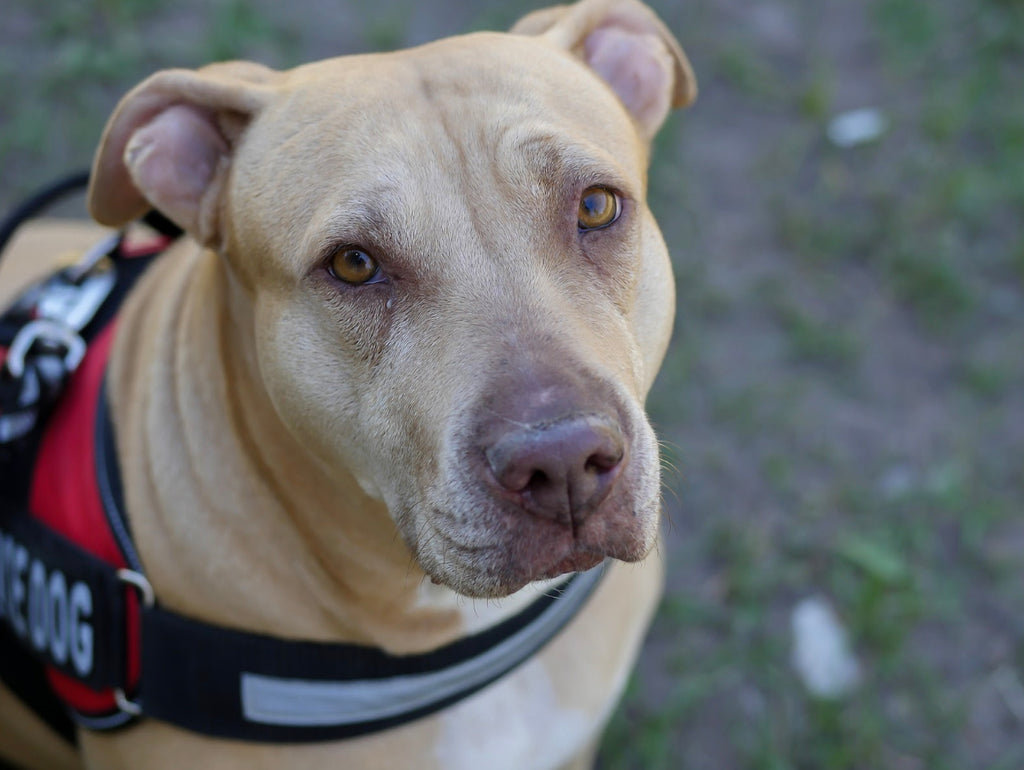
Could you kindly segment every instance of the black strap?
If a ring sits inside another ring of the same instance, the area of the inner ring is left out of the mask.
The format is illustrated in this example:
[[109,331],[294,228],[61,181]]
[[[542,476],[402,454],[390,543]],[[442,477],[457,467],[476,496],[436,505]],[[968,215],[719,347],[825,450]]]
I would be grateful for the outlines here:
[[64,740],[74,745],[77,739],[75,726],[64,705],[51,689],[42,665],[4,624],[0,624],[0,680],[21,701]]
[[104,383],[98,400],[94,428],[94,450],[96,478],[100,501],[107,523],[124,560],[132,570],[143,573],[141,561],[131,535],[129,523],[125,514],[124,495],[116,449],[114,429],[111,421],[106,383]]
[[161,255],[166,247],[160,247],[153,252],[125,258],[118,253],[111,255],[115,260],[115,268],[117,272],[116,282],[109,297],[82,331],[82,337],[89,343],[116,316],[128,293],[134,286],[143,273],[148,269],[155,259]]
[[153,209],[143,216],[142,221],[156,232],[173,240],[183,235],[185,231],[157,210]]
[[[424,654],[399,656],[361,645],[290,640],[202,623],[153,604],[142,608],[141,684],[133,694],[141,713],[208,736],[262,742],[306,742],[346,738],[393,727],[437,711],[469,695],[514,669],[553,638],[579,611],[599,583],[604,568],[571,577],[556,590],[541,596],[517,615],[485,631]],[[100,691],[125,687],[125,605],[127,589],[118,571],[23,512],[0,508],[0,618],[33,656]],[[122,724],[125,720],[96,721],[76,713],[80,725],[94,729]],[[111,436],[108,413],[100,408],[101,436]],[[116,464],[109,464],[106,472],[116,474]],[[116,476],[107,485],[119,488]]]
[[[0,222],[0,253],[4,249],[14,232],[25,222],[39,215],[48,208],[71,194],[84,190],[88,185],[90,175],[88,170],[80,170],[52,182],[34,193],[27,199],[21,203]],[[173,239],[178,238],[184,231],[154,208],[143,217],[143,221],[150,227],[159,233]]]
[[145,714],[209,736],[259,742],[309,742],[349,738],[394,727],[436,712],[472,694],[510,672],[547,643],[572,619],[594,590],[604,569],[572,577],[561,589],[542,596],[517,615],[492,628],[428,653],[395,657],[375,648],[356,645],[288,640],[212,626],[155,607],[144,611],[142,682],[139,704]]
[[[513,617],[485,631],[422,655],[396,656],[361,645],[288,640],[206,624],[156,606],[143,609],[141,685],[136,697],[143,714],[210,736],[261,742],[305,742],[346,738],[389,728],[424,716],[468,696],[513,669],[557,634],[585,603],[603,575],[604,567],[573,577],[556,590],[542,596]],[[141,571],[123,512],[122,489],[106,398],[101,394],[96,425],[98,483],[107,519],[128,563]],[[320,709],[308,706],[327,703]]]
[[63,537],[26,513],[8,508],[0,513],[0,618],[25,647],[41,660],[96,690],[124,687],[125,589],[112,567]]
[[[557,591],[543,595],[517,615],[485,631],[425,654],[394,656],[376,648],[351,644],[296,641],[207,624],[154,605],[142,609],[142,681],[134,696],[142,714],[209,736],[261,742],[306,742],[346,738],[393,727],[434,712],[469,695],[511,671],[547,643],[574,617],[598,584],[603,568],[572,577]],[[24,650],[99,691],[125,687],[125,585],[114,568],[68,541],[25,513],[7,510],[0,515],[0,617]]]

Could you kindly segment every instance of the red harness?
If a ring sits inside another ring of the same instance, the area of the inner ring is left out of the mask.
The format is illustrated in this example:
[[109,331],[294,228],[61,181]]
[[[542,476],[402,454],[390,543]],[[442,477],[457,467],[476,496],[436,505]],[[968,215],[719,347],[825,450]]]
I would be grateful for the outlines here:
[[[31,484],[30,509],[36,518],[77,545],[116,568],[125,568],[129,566],[113,534],[101,501],[97,482],[95,428],[105,369],[117,323],[110,323],[91,343],[85,358],[73,376],[57,408],[49,422],[41,443]],[[54,690],[65,703],[81,715],[94,718],[109,716],[118,712],[113,690],[97,691],[49,665],[47,675]],[[127,680],[133,688],[138,681],[140,664],[139,612],[136,591],[126,585],[126,664]]]

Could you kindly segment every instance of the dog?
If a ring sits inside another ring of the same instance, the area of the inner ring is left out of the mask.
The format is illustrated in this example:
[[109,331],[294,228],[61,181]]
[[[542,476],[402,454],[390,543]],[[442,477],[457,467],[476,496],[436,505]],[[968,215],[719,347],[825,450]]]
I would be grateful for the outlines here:
[[[343,740],[279,744],[212,738],[150,718],[111,733],[80,730],[77,749],[62,744],[9,690],[0,687],[0,755],[29,768],[514,768],[518,770],[592,767],[600,733],[624,687],[661,591],[659,450],[642,405],[667,348],[674,312],[674,288],[667,249],[644,198],[650,142],[672,109],[694,101],[697,83],[681,46],[640,0],[582,0],[528,14],[508,34],[473,33],[398,52],[342,57],[278,72],[248,61],[156,73],[125,96],[106,127],[94,160],[87,205],[98,224],[119,228],[156,208],[186,234],[147,270],[122,307],[105,377],[131,532],[158,604],[204,623],[290,639],[352,643],[403,656],[425,653],[502,623],[569,574],[608,567],[579,614],[535,655],[470,697],[397,727]],[[5,291],[39,270],[39,254],[84,248],[97,232],[83,224],[26,227],[3,261]]]

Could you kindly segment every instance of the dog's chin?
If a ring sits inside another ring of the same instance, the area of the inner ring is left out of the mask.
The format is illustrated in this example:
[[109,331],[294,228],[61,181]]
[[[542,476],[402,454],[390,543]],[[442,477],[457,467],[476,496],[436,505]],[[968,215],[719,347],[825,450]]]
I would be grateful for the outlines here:
[[[660,511],[659,497],[646,495],[639,504],[633,494],[610,500],[576,526],[528,515],[507,506],[487,506],[489,500],[477,499],[472,507],[475,518],[435,505],[406,508],[396,518],[414,557],[427,576],[435,582],[467,597],[496,599],[508,596],[535,582],[552,580],[564,575],[593,569],[609,558],[629,563],[642,561],[656,544]],[[456,522],[470,520],[473,526],[457,526]]]
[[[561,576],[589,570],[598,566],[609,557],[605,554],[574,547],[545,559],[532,559],[496,564],[479,565],[455,564],[450,560],[440,563],[429,557],[420,560],[425,571],[433,582],[443,585],[464,596],[471,598],[500,599],[515,593],[532,583],[551,580]],[[638,559],[625,559],[631,562]]]

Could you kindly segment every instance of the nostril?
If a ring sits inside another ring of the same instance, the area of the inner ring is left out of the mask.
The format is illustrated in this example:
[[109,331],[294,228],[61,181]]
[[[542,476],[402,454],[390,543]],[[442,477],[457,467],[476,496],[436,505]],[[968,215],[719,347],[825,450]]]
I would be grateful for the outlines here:
[[612,486],[625,456],[625,441],[618,424],[605,417],[587,415],[540,426],[518,427],[506,432],[484,450],[492,479],[505,490],[516,494],[525,508],[535,514],[560,520],[579,519],[600,502]]
[[585,464],[585,471],[593,473],[605,473],[614,470],[622,460],[624,454],[621,447],[616,451],[595,453],[588,458]]
[[537,470],[531,475],[526,485],[527,489],[532,488],[536,489],[544,486],[549,483],[550,480],[548,476],[542,471]]

